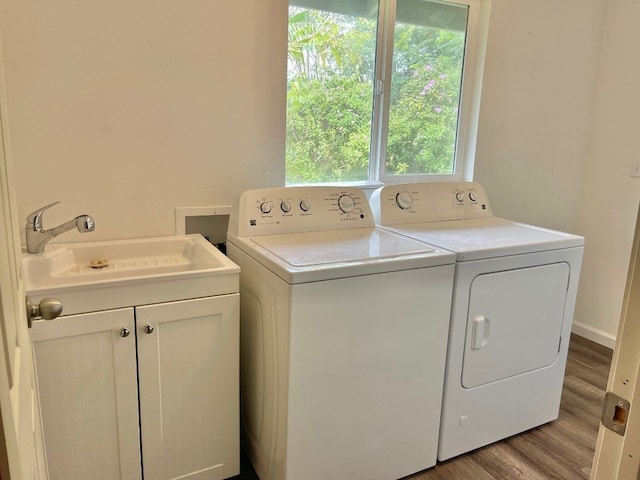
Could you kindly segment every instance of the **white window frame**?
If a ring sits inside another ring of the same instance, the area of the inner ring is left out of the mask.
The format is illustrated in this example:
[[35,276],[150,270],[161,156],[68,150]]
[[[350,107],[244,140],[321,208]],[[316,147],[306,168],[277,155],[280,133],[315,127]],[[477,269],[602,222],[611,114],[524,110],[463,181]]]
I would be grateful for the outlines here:
[[[391,72],[396,18],[396,0],[379,0],[376,64],[371,138],[368,180],[356,182],[331,182],[327,184],[353,185],[366,189],[373,189],[385,184],[432,181],[471,181],[473,177],[483,73],[487,39],[490,8],[490,0],[447,0],[440,3],[464,5],[468,7],[468,16],[461,91],[453,173],[449,174],[431,174],[391,175],[385,173],[387,134],[391,85],[391,80],[384,77],[385,72]],[[373,126],[377,127],[377,131],[373,131]]]

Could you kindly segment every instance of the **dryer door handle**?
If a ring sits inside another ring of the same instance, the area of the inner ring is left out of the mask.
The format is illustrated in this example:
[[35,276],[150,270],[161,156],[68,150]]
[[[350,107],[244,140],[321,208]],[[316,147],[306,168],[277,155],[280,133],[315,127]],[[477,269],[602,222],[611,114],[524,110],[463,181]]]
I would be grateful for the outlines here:
[[472,342],[471,346],[472,350],[478,350],[483,347],[489,342],[490,330],[490,319],[482,315],[478,315],[474,317],[473,321]]

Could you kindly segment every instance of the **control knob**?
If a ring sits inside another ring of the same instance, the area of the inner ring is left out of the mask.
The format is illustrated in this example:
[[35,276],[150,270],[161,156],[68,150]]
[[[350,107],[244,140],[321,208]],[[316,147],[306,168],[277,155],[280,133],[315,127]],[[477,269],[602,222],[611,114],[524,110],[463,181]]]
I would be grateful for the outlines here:
[[270,203],[265,201],[260,204],[260,210],[263,214],[267,214],[271,212],[271,205]]
[[455,194],[455,196],[457,201],[459,202],[463,202],[464,200],[464,193],[459,191]]
[[310,203],[306,200],[301,200],[299,204],[301,210],[305,212],[307,212],[309,211],[311,207]]
[[477,196],[475,191],[471,190],[470,190],[468,194],[469,198],[472,202],[475,202],[477,200]]
[[338,202],[338,206],[340,210],[344,213],[349,213],[353,211],[355,207],[355,201],[349,194],[344,194],[339,197]]
[[409,193],[405,192],[399,192],[396,196],[396,203],[400,209],[406,210],[407,209],[411,208],[413,200]]
[[282,212],[287,213],[291,211],[291,204],[286,201],[282,201],[280,205]]

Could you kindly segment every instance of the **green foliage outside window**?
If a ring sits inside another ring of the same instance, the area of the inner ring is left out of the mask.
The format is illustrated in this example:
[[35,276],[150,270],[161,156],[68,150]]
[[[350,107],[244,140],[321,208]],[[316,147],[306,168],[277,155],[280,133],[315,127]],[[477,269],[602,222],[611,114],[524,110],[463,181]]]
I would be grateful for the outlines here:
[[[347,17],[332,13],[291,7],[289,17],[289,42],[286,173],[288,183],[338,182],[368,180],[373,98],[376,19]],[[464,44],[464,33],[416,25],[399,23],[395,26],[392,80],[385,166],[387,174],[445,174],[453,171]]]

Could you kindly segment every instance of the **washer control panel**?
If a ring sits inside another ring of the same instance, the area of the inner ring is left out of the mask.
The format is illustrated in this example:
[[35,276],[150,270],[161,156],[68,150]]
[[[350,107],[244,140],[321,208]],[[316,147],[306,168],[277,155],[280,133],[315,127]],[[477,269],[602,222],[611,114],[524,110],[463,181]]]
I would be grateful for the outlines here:
[[249,190],[243,193],[238,203],[232,210],[230,218],[229,231],[238,236],[252,236],[334,230],[375,226],[369,203],[364,192],[360,188],[350,187],[308,186]]
[[437,221],[458,220],[492,216],[491,208],[484,188],[478,182],[421,182],[401,184],[388,185],[377,190],[371,196],[371,207],[376,223],[383,225],[397,225],[409,223],[421,223]]

